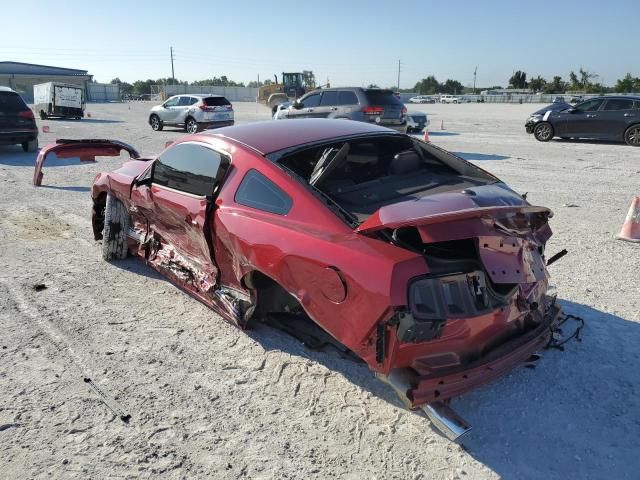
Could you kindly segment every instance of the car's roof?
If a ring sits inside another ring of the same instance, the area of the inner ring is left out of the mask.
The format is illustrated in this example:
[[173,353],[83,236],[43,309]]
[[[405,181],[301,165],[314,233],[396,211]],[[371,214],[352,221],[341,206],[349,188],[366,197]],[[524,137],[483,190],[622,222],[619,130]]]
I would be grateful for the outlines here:
[[2,86],[0,86],[0,91],[9,92],[17,93],[14,90],[8,87]]
[[218,98],[226,98],[222,95],[212,94],[189,93],[185,93],[181,94],[177,94],[173,96],[187,96],[203,98],[209,98],[213,97]]
[[265,121],[220,128],[215,130],[207,130],[198,135],[223,137],[248,146],[264,155],[302,145],[336,138],[372,134],[390,134],[401,135],[400,133],[380,126],[352,120],[320,119],[296,119],[294,120],[275,120]]

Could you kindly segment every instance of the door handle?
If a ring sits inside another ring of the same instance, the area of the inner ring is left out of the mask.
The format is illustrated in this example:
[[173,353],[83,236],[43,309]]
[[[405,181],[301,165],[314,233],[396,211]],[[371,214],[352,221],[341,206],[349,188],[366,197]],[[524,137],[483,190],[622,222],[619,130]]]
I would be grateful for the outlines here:
[[307,111],[308,112],[313,112],[314,110],[312,108],[308,108]]
[[587,114],[586,117],[589,118],[594,118],[598,115],[594,114]]
[[636,115],[634,114],[630,113],[626,113],[622,116],[627,117],[633,117]]
[[332,111],[336,111],[339,109],[336,107],[332,107],[331,109]]

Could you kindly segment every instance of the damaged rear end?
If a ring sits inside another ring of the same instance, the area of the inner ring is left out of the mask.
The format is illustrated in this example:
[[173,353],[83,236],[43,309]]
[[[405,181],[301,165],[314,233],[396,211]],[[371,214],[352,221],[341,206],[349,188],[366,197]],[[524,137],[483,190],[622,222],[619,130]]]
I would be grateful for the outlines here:
[[381,208],[357,229],[362,234],[389,238],[395,245],[421,254],[426,261],[428,273],[409,280],[406,305],[395,307],[395,313],[380,330],[382,348],[379,359],[383,367],[378,374],[381,379],[389,383],[410,408],[432,405],[427,413],[433,415],[438,403],[495,379],[526,360],[547,343],[560,312],[554,298],[547,296],[549,276],[545,264],[544,249],[551,232],[548,221],[552,214],[548,208],[529,206],[526,201],[502,184],[493,184],[434,195]]

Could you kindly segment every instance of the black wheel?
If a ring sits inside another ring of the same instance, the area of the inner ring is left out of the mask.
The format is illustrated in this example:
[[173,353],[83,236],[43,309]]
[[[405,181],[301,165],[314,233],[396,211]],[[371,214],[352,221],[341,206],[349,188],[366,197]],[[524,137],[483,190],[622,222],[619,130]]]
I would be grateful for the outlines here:
[[187,133],[193,134],[197,133],[198,129],[198,124],[195,119],[191,118],[188,118],[185,125],[185,129]]
[[21,145],[25,153],[26,152],[34,152],[37,150],[38,146],[38,141],[39,140],[35,139],[34,140],[23,142]]
[[554,131],[553,127],[550,123],[546,122],[540,122],[535,126],[534,131],[534,135],[537,140],[543,142],[547,142],[551,140],[554,135]]
[[161,131],[163,128],[163,124],[162,122],[157,115],[153,114],[150,118],[150,123],[152,130],[157,131]]
[[40,119],[42,120],[46,120],[47,118],[47,114],[43,111],[41,110],[39,113]]
[[129,215],[125,206],[116,198],[109,193],[107,197],[104,218],[103,241],[102,248],[102,255],[105,260],[114,260],[126,258],[128,253],[127,240],[127,231],[129,227]]
[[631,126],[627,129],[624,135],[625,142],[629,145],[637,147],[640,147],[640,124]]

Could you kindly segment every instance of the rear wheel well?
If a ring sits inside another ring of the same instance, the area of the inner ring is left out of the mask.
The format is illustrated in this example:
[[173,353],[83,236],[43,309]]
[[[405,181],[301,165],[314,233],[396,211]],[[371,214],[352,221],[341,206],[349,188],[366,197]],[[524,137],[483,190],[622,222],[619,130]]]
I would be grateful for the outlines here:
[[95,198],[93,202],[92,213],[92,224],[94,236],[95,241],[103,239],[103,234],[105,215],[106,202],[107,196],[107,192],[102,192]]
[[252,293],[252,298],[254,306],[248,320],[255,319],[259,319],[269,313],[281,313],[304,312],[299,302],[277,282],[270,277],[257,270],[249,273],[244,276],[242,282]]

